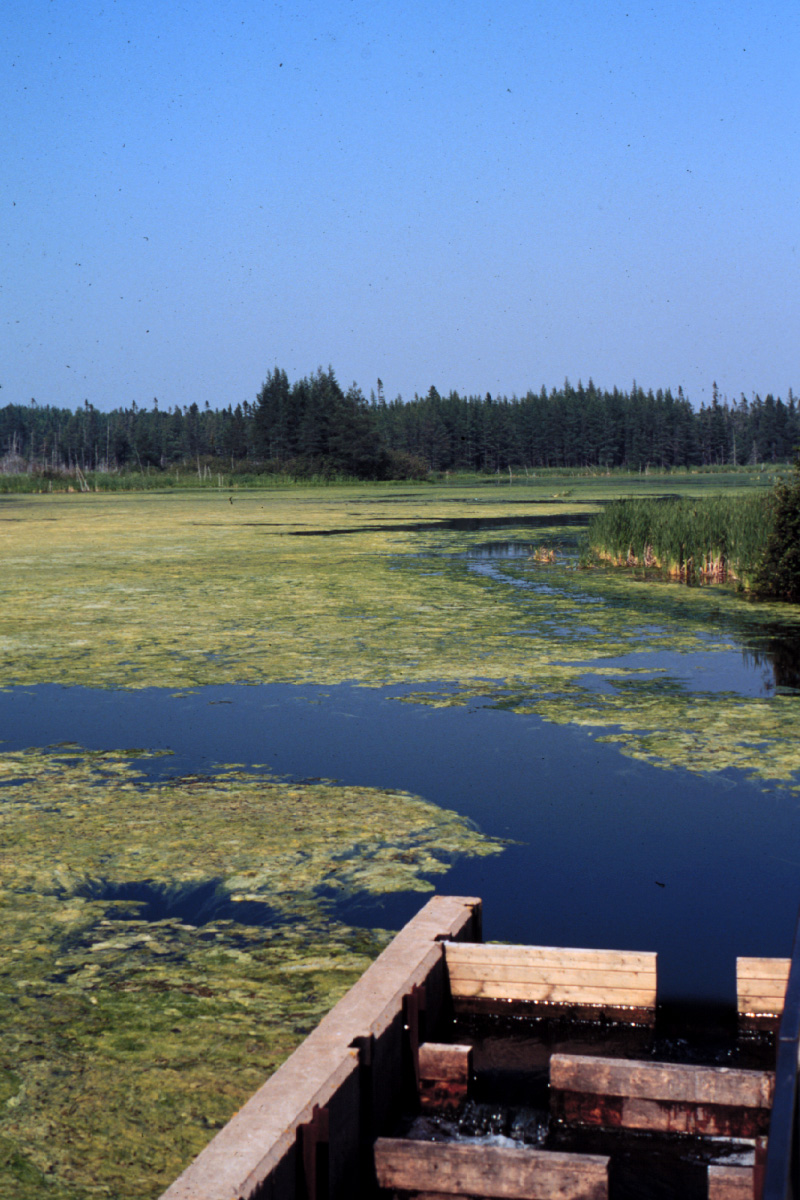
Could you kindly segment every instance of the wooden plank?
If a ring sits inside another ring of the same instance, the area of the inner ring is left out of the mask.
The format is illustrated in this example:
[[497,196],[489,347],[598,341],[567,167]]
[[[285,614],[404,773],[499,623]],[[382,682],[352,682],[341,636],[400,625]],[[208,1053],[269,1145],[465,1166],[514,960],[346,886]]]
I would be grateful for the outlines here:
[[621,969],[656,972],[656,953],[624,951],[516,945],[485,943],[444,942],[445,951],[448,962],[505,963],[519,963],[532,966],[537,963],[577,965],[589,968],[593,965],[598,969],[605,970]]
[[785,981],[777,980],[749,980],[740,982],[737,992],[740,1010],[744,1010],[749,1005],[756,1003],[771,1003],[771,1012],[777,1014],[783,1011],[785,992]]
[[424,1043],[419,1048],[419,1100],[423,1110],[451,1110],[456,1109],[467,1100],[472,1067],[472,1047],[467,1045]]
[[647,953],[567,948],[464,944],[454,945],[445,943],[445,954],[453,1000],[481,998],[541,1004],[646,1009],[656,1006],[656,955]]
[[557,1090],[672,1102],[688,1102],[700,1105],[726,1105],[767,1109],[771,1107],[774,1085],[774,1072],[666,1063],[652,1063],[600,1057],[554,1054],[550,1060],[550,1085]]
[[455,985],[451,984],[451,991],[454,999],[480,997],[502,1000],[515,1000],[550,1004],[645,1008],[655,1005],[655,993],[653,989],[627,989],[619,991],[601,987],[597,988],[587,985],[570,986],[535,983],[498,983],[482,981],[456,981]]
[[451,963],[448,968],[452,987],[463,981],[523,982],[579,986],[588,985],[596,988],[619,989],[653,989],[653,976],[650,972],[600,969],[583,969],[579,966],[537,964],[533,966],[522,964],[493,964]]
[[421,1079],[451,1080],[461,1082],[467,1082],[470,1076],[473,1048],[469,1045],[432,1043],[426,1042],[419,1046],[419,1070]]
[[[400,1197],[409,1197],[409,1200],[443,1200],[443,1196],[448,1200],[477,1200],[474,1194],[434,1191],[415,1191],[411,1192],[400,1192],[396,1191],[392,1193],[394,1200],[399,1200]],[[607,1193],[604,1192],[600,1194],[605,1197]],[[387,1194],[381,1190],[380,1195]],[[483,1200],[482,1196],[479,1200]]]
[[712,1165],[708,1167],[708,1200],[754,1200],[755,1195],[754,1184],[754,1168],[746,1166],[734,1166]]
[[779,1014],[783,1011],[790,964],[790,959],[737,958],[737,1006],[740,1013],[755,1014]]
[[765,1133],[769,1126],[769,1109],[729,1105],[703,1104],[690,1101],[669,1101],[566,1091],[551,1093],[551,1113],[556,1120],[574,1125],[610,1129],[623,1129],[707,1137],[751,1139]]
[[460,1143],[432,1143],[393,1139],[378,1139],[375,1144],[375,1164],[378,1183],[382,1188],[441,1196],[477,1196],[501,1200],[605,1200],[608,1194],[608,1158],[594,1155],[577,1155],[484,1145],[477,1146]]
[[738,957],[736,961],[737,965],[737,977],[753,979],[762,978],[783,978],[788,980],[788,976],[791,960],[787,958],[763,957]]

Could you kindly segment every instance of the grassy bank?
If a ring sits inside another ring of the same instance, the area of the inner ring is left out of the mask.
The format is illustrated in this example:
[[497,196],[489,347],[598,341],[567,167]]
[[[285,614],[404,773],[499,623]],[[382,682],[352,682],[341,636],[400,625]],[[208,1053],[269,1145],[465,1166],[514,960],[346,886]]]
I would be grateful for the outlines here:
[[493,474],[466,472],[430,472],[426,481],[401,479],[370,483],[339,474],[320,476],[271,471],[258,464],[237,463],[234,469],[224,460],[210,458],[195,465],[84,472],[77,468],[54,470],[32,465],[28,470],[3,471],[0,464],[0,494],[105,493],[130,492],[216,491],[224,490],[338,487],[364,487],[379,491],[387,487],[433,485],[454,489],[475,488],[506,491],[521,488],[533,494],[549,488],[572,488],[619,492],[663,492],[665,486],[695,491],[761,488],[773,484],[780,468],[765,464],[737,467],[698,467],[684,470],[650,469],[644,472],[618,468],[603,471],[595,468],[518,468]]

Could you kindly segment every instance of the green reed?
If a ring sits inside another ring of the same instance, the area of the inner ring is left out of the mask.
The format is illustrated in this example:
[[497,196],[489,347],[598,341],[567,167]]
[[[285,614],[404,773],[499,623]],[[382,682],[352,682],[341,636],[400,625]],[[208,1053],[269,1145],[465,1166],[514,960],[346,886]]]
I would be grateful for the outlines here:
[[771,492],[748,495],[722,495],[697,498],[633,499],[613,502],[591,519],[588,536],[591,555],[620,564],[653,566],[688,582],[704,579],[735,579],[748,589],[760,563],[774,520],[774,497]]

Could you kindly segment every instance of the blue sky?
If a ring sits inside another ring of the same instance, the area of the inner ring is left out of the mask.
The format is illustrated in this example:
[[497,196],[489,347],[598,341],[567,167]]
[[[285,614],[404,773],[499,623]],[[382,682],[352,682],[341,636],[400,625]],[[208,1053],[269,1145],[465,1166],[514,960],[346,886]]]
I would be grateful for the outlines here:
[[0,98],[4,115],[0,188],[0,403],[127,405],[226,404],[254,398],[268,370],[280,365],[292,379],[331,364],[344,387],[356,381],[368,396],[380,376],[388,398],[438,390],[512,395],[591,378],[600,386],[682,387],[695,404],[710,399],[712,380],[730,397],[800,390],[798,238],[800,210],[797,72],[800,8],[795,0],[593,3],[576,0],[453,2],[196,0],[168,5],[148,0],[6,0],[0,26]]

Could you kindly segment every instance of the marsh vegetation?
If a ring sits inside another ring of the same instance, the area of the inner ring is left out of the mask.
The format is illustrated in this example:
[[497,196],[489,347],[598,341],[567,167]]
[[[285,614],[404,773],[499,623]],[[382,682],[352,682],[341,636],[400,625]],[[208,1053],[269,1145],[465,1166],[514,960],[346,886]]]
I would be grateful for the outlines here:
[[795,463],[791,477],[781,477],[771,491],[695,497],[668,496],[655,499],[631,499],[614,501],[590,519],[588,537],[590,555],[618,566],[656,568],[670,577],[689,584],[730,581],[759,597],[770,597],[795,602],[800,599],[800,462]]
[[[0,1196],[153,1196],[288,1052],[385,942],[380,901],[440,887],[506,898],[507,913],[490,936],[513,937],[513,921],[529,941],[573,939],[671,951],[680,931],[680,986],[723,988],[702,922],[693,941],[684,914],[725,905],[724,953],[775,953],[792,922],[800,732],[795,656],[799,612],[791,605],[750,603],[730,586],[688,589],[604,567],[580,570],[580,536],[587,520],[614,496],[654,497],[665,480],[605,477],[478,486],[411,485],[125,494],[7,495],[0,500],[4,744],[0,745],[4,980],[0,1072]],[[713,488],[764,490],[735,476],[691,476],[667,486],[694,498]],[[698,864],[718,858],[722,869],[706,877]],[[745,868],[751,883],[744,898],[735,880]],[[556,863],[572,863],[573,878],[559,878]],[[770,860],[778,843],[788,864]]]
[[671,577],[687,583],[736,581],[749,590],[759,572],[767,539],[775,521],[775,498],[772,492],[695,498],[670,497],[646,500],[615,501],[593,517],[589,527],[590,552],[615,564],[659,569]]

